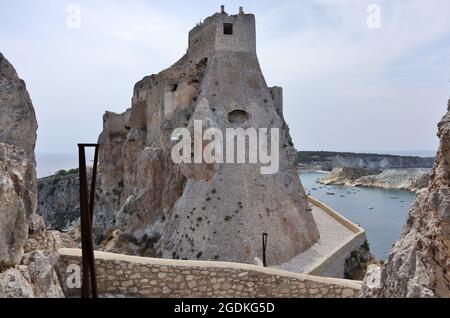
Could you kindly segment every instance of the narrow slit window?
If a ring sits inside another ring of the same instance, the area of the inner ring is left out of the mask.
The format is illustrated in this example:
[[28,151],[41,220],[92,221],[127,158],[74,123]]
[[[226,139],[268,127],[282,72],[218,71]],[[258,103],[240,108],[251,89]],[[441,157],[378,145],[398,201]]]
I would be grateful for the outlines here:
[[225,23],[223,24],[224,34],[227,35],[232,35],[233,33],[233,24],[231,23]]

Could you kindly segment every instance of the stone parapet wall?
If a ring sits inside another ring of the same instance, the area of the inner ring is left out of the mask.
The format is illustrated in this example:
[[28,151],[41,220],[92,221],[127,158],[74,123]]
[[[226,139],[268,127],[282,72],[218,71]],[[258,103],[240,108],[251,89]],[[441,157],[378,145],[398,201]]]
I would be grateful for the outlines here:
[[344,217],[334,210],[322,202],[312,197],[308,197],[308,202],[318,207],[335,219],[355,234],[350,238],[335,248],[333,251],[311,266],[306,273],[310,275],[314,275],[328,277],[344,277],[345,265],[345,260],[350,257],[352,252],[358,250],[366,241],[365,231],[360,227]]
[[[240,297],[260,297],[265,298],[274,297],[329,297],[333,298],[350,297],[358,297],[362,282],[331,278],[318,277],[251,265],[238,263],[176,260],[147,258],[99,252],[95,252],[96,266],[99,294],[123,295],[131,297],[223,297],[227,298]],[[63,290],[68,297],[77,297],[81,294],[77,284],[80,280],[79,273],[81,265],[81,249],[60,249],[59,254],[59,262],[57,268]]]

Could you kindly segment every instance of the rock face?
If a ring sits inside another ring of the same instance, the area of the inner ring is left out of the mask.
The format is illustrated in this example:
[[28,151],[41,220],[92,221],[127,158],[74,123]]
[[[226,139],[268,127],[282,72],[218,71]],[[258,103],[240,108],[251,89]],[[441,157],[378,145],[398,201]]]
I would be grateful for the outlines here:
[[431,177],[431,170],[427,169],[388,169],[379,174],[375,175],[364,176],[354,181],[354,185],[359,186],[376,187],[388,189],[401,189],[415,192],[419,190],[427,187]]
[[36,139],[37,123],[33,106],[24,81],[20,79],[12,65],[8,62],[4,56],[0,53],[0,109],[1,113],[0,120],[0,141],[5,143],[19,146],[32,158],[34,158],[34,150]]
[[428,187],[420,192],[410,210],[406,225],[403,230],[400,240],[396,242],[391,251],[386,265],[382,270],[374,269],[367,274],[364,285],[363,292],[363,297],[450,297],[450,164],[450,100],[447,113],[438,126],[438,135],[440,139],[440,144],[432,177]]
[[400,189],[415,192],[426,187],[427,186],[431,176],[431,170],[427,169],[387,169],[380,173],[366,169],[341,167],[342,168],[334,168],[332,172],[324,178],[320,178],[318,182],[326,185],[331,184],[354,186],[375,187],[387,189]]
[[72,173],[59,173],[55,175],[39,179],[38,180],[38,205],[36,213],[44,218],[47,229],[58,230],[65,230],[80,217],[79,200],[79,179],[78,172]]
[[343,167],[339,168],[334,168],[330,174],[316,181],[323,184],[333,184],[350,186],[355,187],[373,187],[387,189],[393,189],[406,190],[415,192],[421,189],[426,188],[431,177],[431,170],[419,168],[417,169],[387,169],[380,173],[376,171],[359,168],[354,168]]
[[[131,108],[122,114],[106,113],[104,117],[104,129],[100,137],[100,183],[95,225],[98,242],[106,238],[106,233],[118,227],[122,236],[143,247],[156,248],[157,255],[169,258],[236,261],[251,263],[255,257],[261,257],[261,237],[263,232],[269,233],[268,264],[283,262],[307,249],[318,240],[319,235],[312,215],[307,210],[306,197],[294,166],[296,152],[293,146],[282,112],[282,90],[278,87],[267,87],[259,65],[256,53],[255,18],[250,14],[229,15],[225,13],[217,13],[189,32],[189,46],[187,54],[166,71],[145,78],[136,84]],[[202,129],[215,126],[225,134],[225,128],[280,128],[280,170],[273,175],[261,175],[260,164],[175,164],[171,158],[171,151],[176,142],[170,139],[173,129],[183,127],[193,130],[194,120],[202,121]]]
[[333,169],[331,173],[324,177],[319,179],[318,182],[327,185],[331,184],[342,185],[353,186],[355,181],[364,176],[371,175],[377,172],[369,170],[362,168],[357,168],[339,167]]
[[68,234],[55,231],[45,231],[45,225],[42,217],[35,213],[37,204],[37,192],[34,149],[36,138],[37,125],[34,110],[24,82],[18,78],[17,74],[9,62],[0,53],[0,298],[7,297],[21,298],[42,297],[64,297],[58,278],[54,269],[57,261],[56,249],[64,247],[77,247],[74,238],[74,234]]
[[423,157],[405,156],[381,154],[363,153],[336,152],[320,151],[299,151],[297,154],[297,163],[302,170],[323,170],[330,171],[336,168],[346,167],[347,168],[355,168],[379,171],[389,169],[425,168],[432,169],[435,159],[434,157]]
[[331,159],[328,168],[330,170],[337,167],[362,168],[372,170],[400,169],[407,168],[431,168],[434,163],[435,158],[426,158],[418,157],[379,155],[353,156],[344,156],[338,155]]
[[23,253],[23,246],[28,236],[28,219],[34,212],[36,208],[36,179],[34,149],[36,138],[37,124],[33,107],[24,83],[18,76],[11,64],[0,54],[0,268],[20,263]]

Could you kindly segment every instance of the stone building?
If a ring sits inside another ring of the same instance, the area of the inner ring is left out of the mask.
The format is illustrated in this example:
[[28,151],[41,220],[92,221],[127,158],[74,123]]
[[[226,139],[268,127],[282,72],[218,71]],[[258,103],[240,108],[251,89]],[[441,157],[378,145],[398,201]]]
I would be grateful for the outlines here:
[[[313,217],[308,210],[306,197],[294,164],[296,153],[283,114],[282,88],[268,87],[261,71],[256,52],[255,16],[241,11],[236,15],[228,15],[223,8],[221,12],[207,18],[189,32],[189,46],[186,54],[171,67],[157,74],[146,77],[135,85],[131,108],[121,115],[108,112],[104,115],[104,129],[100,136],[100,188],[94,227],[98,244],[103,240],[106,250],[141,255],[180,259],[219,260],[252,263],[255,257],[262,257],[261,239],[262,233],[268,233],[267,259],[269,265],[284,262],[306,250],[318,240],[319,234]],[[261,174],[261,163],[234,164],[220,163],[175,164],[170,157],[175,142],[171,136],[174,129],[184,127],[192,131],[196,120],[202,121],[203,129],[214,127],[224,131],[228,128],[278,128],[280,132],[279,141],[279,171],[268,175]]]

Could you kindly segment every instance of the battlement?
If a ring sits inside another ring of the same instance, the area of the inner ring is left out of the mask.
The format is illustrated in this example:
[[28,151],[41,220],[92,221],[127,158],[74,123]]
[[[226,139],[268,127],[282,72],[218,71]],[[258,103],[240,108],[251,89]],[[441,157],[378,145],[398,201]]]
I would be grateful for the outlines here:
[[245,14],[241,6],[237,15],[230,15],[225,12],[224,6],[222,6],[221,11],[205,19],[189,32],[189,44],[188,53],[194,54],[199,51],[205,51],[211,53],[215,51],[232,52],[252,52],[256,53],[256,41],[255,18],[254,14]]

